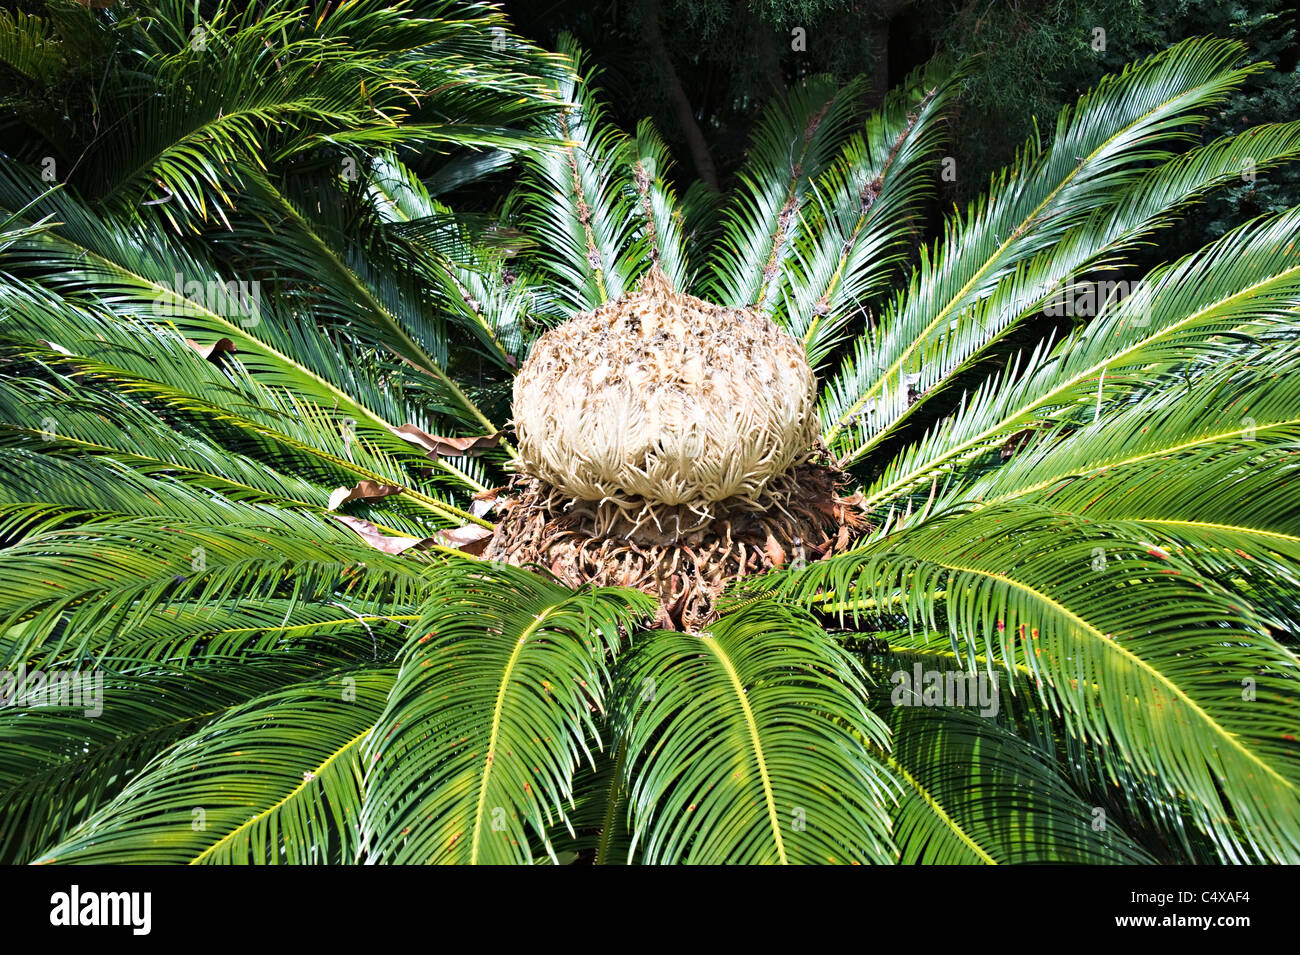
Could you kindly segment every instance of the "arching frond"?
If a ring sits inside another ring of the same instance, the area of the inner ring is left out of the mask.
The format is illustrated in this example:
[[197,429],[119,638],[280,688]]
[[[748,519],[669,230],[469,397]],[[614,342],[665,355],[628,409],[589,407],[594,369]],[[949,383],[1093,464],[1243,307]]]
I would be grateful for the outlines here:
[[156,755],[245,702],[319,673],[322,665],[308,655],[275,659],[220,661],[182,671],[119,673],[83,672],[83,679],[102,681],[94,694],[103,711],[87,720],[84,709],[8,708],[0,711],[0,858],[7,864],[24,864],[60,843],[75,828],[117,795]]
[[1065,784],[1048,758],[999,723],[966,710],[922,705],[918,701],[894,708],[890,722],[894,744],[890,765],[904,782],[904,796],[895,814],[895,836],[901,853],[900,862],[907,864],[1137,864],[1153,861],[1115,822],[1108,822]]
[[325,680],[299,684],[257,698],[233,710],[177,744],[131,780],[119,795],[35,861],[42,863],[118,864],[144,861],[193,864],[314,864],[356,862],[359,856],[356,822],[364,796],[362,746],[374,727],[395,676],[388,670],[357,670]]
[[519,569],[454,562],[441,571],[404,656],[395,687],[367,749],[367,800],[361,821],[367,855],[378,862],[497,863],[533,861],[535,840],[546,855],[554,855],[546,836],[552,825],[563,825],[574,800],[574,777],[581,762],[592,762],[585,746],[596,730],[593,713],[604,708],[608,685],[608,658],[621,644],[620,630],[652,611],[653,603],[640,592],[611,589],[574,592]]
[[[850,553],[781,575],[768,585],[787,598],[814,606],[828,605],[849,616],[874,615],[886,607],[918,627],[934,627],[939,603],[953,641],[965,654],[986,653],[992,667],[1025,667],[1041,691],[1061,705],[1073,734],[1094,744],[1119,746],[1132,762],[1190,800],[1196,825],[1211,835],[1224,858],[1299,859],[1300,772],[1294,759],[1295,713],[1300,694],[1296,657],[1271,638],[1251,609],[1154,545],[1126,537],[1122,527],[1017,503],[937,516]],[[1242,692],[1259,684],[1259,694]]]
[[562,149],[538,152],[527,159],[524,220],[538,238],[542,252],[541,265],[559,281],[562,292],[572,310],[589,310],[630,291],[634,265],[624,257],[635,219],[629,206],[624,183],[631,172],[621,160],[626,135],[606,124],[573,41],[563,37],[559,51],[571,59],[572,71],[560,79],[555,88],[556,99],[569,105],[542,124],[541,131],[564,142]]
[[294,158],[327,156],[336,161],[345,153],[400,143],[511,146],[536,143],[523,126],[551,103],[543,75],[557,68],[556,60],[515,36],[500,12],[479,4],[440,5],[425,16],[406,4],[365,0],[318,12],[296,0],[275,0],[252,7],[224,1],[199,9],[190,4],[159,0],[142,5],[139,17],[121,18],[91,71],[98,77],[96,130],[105,122],[106,131],[64,157],[60,177],[121,215],[163,223],[181,232],[196,232],[210,221],[225,224],[248,175]]
[[921,207],[935,178],[927,172],[939,145],[940,122],[955,75],[937,62],[912,77],[886,98],[880,110],[868,118],[863,132],[854,134],[841,150],[834,164],[814,183],[815,197],[804,215],[812,220],[795,249],[797,264],[789,276],[788,298],[780,312],[790,333],[803,341],[814,369],[824,361],[849,326],[867,325],[861,303],[887,290],[916,235]]
[[327,602],[354,595],[364,604],[379,596],[405,604],[425,588],[424,565],[414,557],[391,558],[361,543],[346,530],[298,513],[229,506],[226,520],[213,525],[177,518],[142,518],[93,522],[31,536],[0,552],[0,633],[20,623],[28,626],[0,662],[16,665],[33,653],[81,655],[93,645],[99,655],[114,653],[114,643],[176,600],[193,599],[216,624],[227,610],[280,595],[299,601]]
[[[1186,140],[1186,129],[1253,71],[1230,68],[1242,49],[1229,41],[1194,40],[1182,43],[1104,80],[1074,108],[1063,111],[1049,146],[1031,140],[1014,167],[993,182],[988,196],[951,221],[942,240],[925,253],[908,286],[883,314],[878,333],[863,337],[831,385],[822,411],[826,441],[842,463],[858,460],[876,436],[909,408],[912,393],[922,394],[936,387],[950,372],[1027,315],[1078,269],[1155,219],[1161,210],[1147,210],[1147,216],[1108,216],[1126,190],[1142,177],[1144,164],[1169,161],[1173,147]],[[1080,228],[1092,215],[1114,220],[1113,229]],[[1069,256],[1059,246],[1069,237]]]
[[1001,447],[1018,431],[1091,417],[1099,402],[1106,404],[1149,390],[1156,381],[1178,382],[1189,363],[1219,361],[1239,350],[1243,339],[1293,331],[1300,322],[1300,252],[1293,240],[1300,223],[1300,209],[1242,226],[1202,250],[1154,272],[1125,297],[1110,301],[1089,324],[1051,349],[1013,364],[1007,372],[992,377],[949,419],[937,426],[931,434],[896,456],[868,490],[866,504],[878,506],[958,469],[977,455]]
[[630,273],[640,265],[631,258],[649,257],[663,272],[675,290],[686,291],[692,283],[693,272],[688,261],[684,232],[685,222],[675,192],[667,179],[670,158],[661,138],[647,120],[638,125],[636,136],[628,139],[623,148],[626,161],[630,167],[630,176],[624,185],[629,210],[636,218],[639,224],[625,267]]
[[860,671],[814,621],[769,602],[721,618],[702,635],[656,631],[639,637],[620,671],[617,725],[627,747],[626,772],[632,843],[648,863],[819,863],[890,862],[895,858],[886,808],[897,793],[895,781],[866,748],[866,741],[885,746],[886,729],[864,706]]

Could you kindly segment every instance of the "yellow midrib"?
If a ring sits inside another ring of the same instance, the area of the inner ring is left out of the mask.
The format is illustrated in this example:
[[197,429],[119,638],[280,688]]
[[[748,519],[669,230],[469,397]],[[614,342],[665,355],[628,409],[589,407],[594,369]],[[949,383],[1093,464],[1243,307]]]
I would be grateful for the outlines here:
[[1245,747],[1234,734],[1225,729],[1176,684],[1141,658],[1115,640],[1109,638],[1098,629],[1048,595],[1027,584],[1009,577],[983,570],[937,560],[932,562],[950,570],[973,574],[1001,582],[1027,593],[1052,608],[1101,641],[1101,645],[1116,651],[1139,670],[1148,674],[1165,687],[1234,748],[1238,750],[1252,763],[1258,766],[1288,789],[1296,789],[1295,785]]
[[739,676],[730,660],[718,645],[715,639],[706,637],[701,640],[723,667],[739,703],[750,737],[763,790],[769,822],[773,835],[780,864],[787,865],[788,861],[781,832],[775,799],[755,718]]
[[556,609],[553,605],[536,616],[533,621],[523,633],[514,647],[504,669],[496,697],[485,760],[485,766],[480,783],[479,794],[475,810],[469,864],[477,864],[481,839],[483,815],[499,734],[504,703],[512,672],[527,641]]
[[992,506],[1032,494],[1065,480],[1134,464],[1147,459],[1175,454],[1181,451],[1244,434],[1250,431],[1257,433],[1300,424],[1300,418],[1290,418],[1265,425],[1244,427],[1205,435],[1180,444],[1161,448],[1083,469],[1056,474],[1048,479],[981,502],[982,507]]
[[945,809],[917,779],[890,754],[883,753],[887,763],[906,780],[939,817],[943,822],[980,860],[989,865],[999,865],[996,861],[963,830]]
[[317,781],[320,776],[335,760],[357,744],[373,730],[375,724],[371,724],[337,750],[332,753],[319,765],[309,778],[305,777],[302,782],[274,804],[243,823],[219,839],[190,861],[190,865],[197,864],[208,855],[235,837],[241,832],[261,819],[276,811],[301,793],[311,784]]
[[1241,525],[1233,525],[1201,521],[1178,520],[1158,518],[1140,518],[1126,518],[1147,523],[1216,529],[1274,538],[1294,543],[1300,543],[1300,536],[1298,536]]

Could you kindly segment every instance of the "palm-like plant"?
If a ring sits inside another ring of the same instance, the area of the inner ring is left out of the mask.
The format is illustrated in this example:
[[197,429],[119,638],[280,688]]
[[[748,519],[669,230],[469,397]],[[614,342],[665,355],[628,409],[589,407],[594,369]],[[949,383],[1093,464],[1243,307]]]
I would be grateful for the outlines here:
[[[103,673],[103,715],[16,706],[0,712],[0,852],[7,861],[348,862],[989,862],[1298,861],[1300,840],[1296,648],[1300,521],[1284,487],[1296,465],[1300,210],[1247,224],[1191,256],[1157,267],[1056,341],[1045,331],[1044,310],[1097,274],[1135,275],[1135,250],[1206,190],[1300,153],[1300,127],[1277,125],[1198,145],[1195,124],[1250,71],[1230,42],[1187,42],[1111,78],[1064,115],[913,261],[953,78],[937,66],[916,76],[869,118],[855,114],[855,91],[811,82],[768,112],[733,195],[673,190],[662,143],[647,125],[628,136],[606,126],[576,62],[566,69],[511,39],[514,61],[468,56],[502,37],[492,16],[447,8],[408,40],[339,27],[362,50],[331,69],[472,70],[474,83],[433,95],[458,128],[531,123],[527,137],[494,128],[478,145],[538,144],[498,222],[453,216],[410,167],[433,124],[377,123],[347,84],[315,90],[327,19],[233,20],[221,35],[265,72],[191,83],[188,13],[153,10],[152,46],[125,44],[163,89],[197,90],[212,117],[231,115],[221,97],[272,96],[282,68],[310,104],[192,135],[147,111],[168,106],[133,88],[121,118],[151,131],[152,147],[105,133],[93,181],[52,189],[22,162],[4,164],[0,412],[0,654],[4,667]],[[519,454],[502,431],[512,376],[543,329],[631,293],[654,264],[675,290],[764,315],[791,335],[823,380],[818,409],[827,462],[855,478],[861,528],[844,551],[803,564],[765,553],[762,574],[739,577],[699,630],[648,629],[657,596],[466,556],[484,544]],[[984,715],[928,690],[949,674],[1001,689]],[[260,281],[256,310],[207,284]],[[451,161],[470,171],[499,161],[480,152]],[[347,16],[390,17],[384,9],[352,6]]]

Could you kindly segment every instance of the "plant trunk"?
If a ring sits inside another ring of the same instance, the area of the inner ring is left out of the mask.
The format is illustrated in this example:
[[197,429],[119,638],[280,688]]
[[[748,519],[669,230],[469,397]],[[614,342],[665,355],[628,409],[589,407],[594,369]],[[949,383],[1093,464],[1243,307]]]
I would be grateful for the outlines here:
[[685,138],[698,177],[716,191],[719,187],[717,171],[702,131],[696,119],[694,110],[677,74],[667,50],[660,28],[660,0],[647,0],[643,22],[643,31],[646,44],[657,61],[662,65],[663,75],[674,116]]

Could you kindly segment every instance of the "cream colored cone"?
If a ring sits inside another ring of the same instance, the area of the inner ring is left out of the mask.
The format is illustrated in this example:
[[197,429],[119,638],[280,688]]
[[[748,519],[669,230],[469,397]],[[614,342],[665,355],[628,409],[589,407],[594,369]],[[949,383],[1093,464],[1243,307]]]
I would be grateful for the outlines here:
[[757,506],[769,481],[811,458],[819,439],[814,377],[800,346],[767,317],[746,309],[723,308],[672,290],[664,274],[655,266],[636,293],[576,316],[542,336],[514,382],[513,413],[522,470],[574,498],[638,507],[683,506],[711,516],[720,504]]

